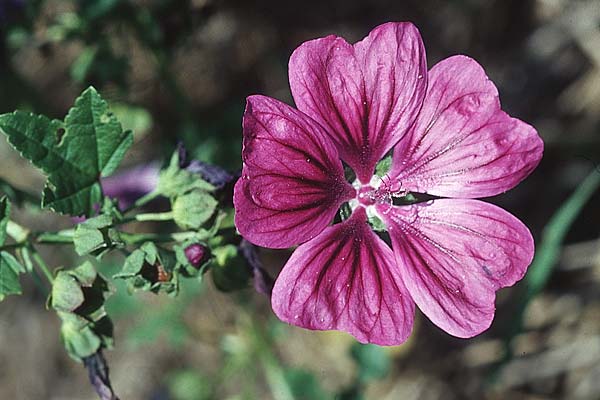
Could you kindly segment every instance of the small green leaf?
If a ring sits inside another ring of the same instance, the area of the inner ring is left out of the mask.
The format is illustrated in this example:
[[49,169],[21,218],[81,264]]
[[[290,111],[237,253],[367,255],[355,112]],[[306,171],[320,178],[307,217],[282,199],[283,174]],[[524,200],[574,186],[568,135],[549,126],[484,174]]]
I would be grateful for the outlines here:
[[8,295],[18,295],[22,293],[21,287],[19,282],[18,275],[25,272],[25,269],[10,253],[2,251],[0,254],[0,302]]
[[172,206],[174,219],[178,226],[184,229],[199,229],[213,215],[218,203],[209,193],[199,190],[194,190],[185,194],[176,197]]
[[160,172],[157,188],[157,191],[166,197],[174,198],[196,189],[204,191],[211,192],[215,190],[214,186],[200,178],[198,175],[188,171],[179,167],[179,159],[178,154],[176,151],[171,159],[169,167]]
[[108,106],[92,86],[84,91],[76,101],[63,122],[21,111],[0,115],[0,130],[8,136],[9,141],[21,154],[44,172],[48,178],[42,202],[43,206],[64,214],[88,216],[94,214],[94,206],[102,202],[102,192],[99,182],[100,177],[108,176],[115,170],[133,141],[132,132],[124,132],[116,117],[108,110]]
[[10,203],[6,197],[2,197],[0,200],[0,246],[4,245],[6,238],[6,230],[10,216]]

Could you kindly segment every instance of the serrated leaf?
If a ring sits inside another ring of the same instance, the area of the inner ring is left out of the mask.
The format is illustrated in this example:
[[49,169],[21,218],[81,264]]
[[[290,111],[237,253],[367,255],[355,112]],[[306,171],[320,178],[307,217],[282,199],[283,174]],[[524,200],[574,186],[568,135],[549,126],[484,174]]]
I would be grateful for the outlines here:
[[60,213],[74,215],[92,215],[96,204],[102,202],[102,192],[99,182],[100,177],[108,176],[115,170],[133,141],[132,132],[124,132],[116,117],[108,110],[108,106],[92,86],[84,91],[76,101],[63,122],[21,111],[0,115],[0,130],[8,136],[9,141],[21,154],[44,172],[48,178],[42,201],[42,205]]
[[16,258],[9,253],[4,251],[0,253],[0,302],[8,295],[18,295],[22,293],[21,287],[18,279],[19,274],[24,273],[25,269],[16,259]]
[[218,203],[209,193],[199,190],[194,190],[175,198],[172,207],[174,220],[181,229],[199,229],[213,215]]
[[6,230],[8,222],[10,218],[10,203],[6,197],[2,197],[0,200],[0,246],[4,245],[6,238]]

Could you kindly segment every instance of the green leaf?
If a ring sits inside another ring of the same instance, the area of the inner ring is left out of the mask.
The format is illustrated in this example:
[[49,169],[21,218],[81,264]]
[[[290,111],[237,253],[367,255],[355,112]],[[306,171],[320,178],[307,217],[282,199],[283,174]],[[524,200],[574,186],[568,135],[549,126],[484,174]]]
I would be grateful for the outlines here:
[[159,181],[156,190],[165,197],[174,198],[196,189],[202,191],[211,192],[215,190],[214,186],[200,178],[198,174],[195,174],[179,167],[179,157],[177,152],[175,152],[171,159],[170,164],[166,169],[162,170],[159,176]]
[[8,295],[18,295],[22,293],[21,287],[18,278],[19,274],[24,273],[25,269],[10,253],[2,251],[0,254],[0,302]]
[[63,122],[21,111],[0,115],[0,130],[6,134],[12,146],[48,176],[43,198],[42,205],[60,213],[74,215],[93,215],[94,206],[102,202],[102,192],[99,182],[100,177],[108,176],[115,170],[133,141],[132,132],[124,132],[116,117],[108,110],[108,106],[92,86],[84,91],[76,101]]
[[0,246],[3,246],[6,240],[6,235],[7,235],[6,231],[9,219],[10,219],[10,207],[11,209],[10,203],[6,197],[2,197],[0,200]]
[[218,203],[209,193],[199,190],[194,190],[185,194],[176,197],[172,205],[173,215],[174,219],[178,226],[184,229],[199,229],[213,215]]

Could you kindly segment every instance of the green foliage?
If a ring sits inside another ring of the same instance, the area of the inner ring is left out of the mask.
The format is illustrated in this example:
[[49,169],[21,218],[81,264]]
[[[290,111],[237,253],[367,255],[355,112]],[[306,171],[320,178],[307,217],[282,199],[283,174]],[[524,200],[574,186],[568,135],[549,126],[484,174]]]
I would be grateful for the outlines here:
[[[22,293],[21,286],[19,280],[19,274],[24,273],[25,269],[16,259],[16,258],[6,251],[0,251],[0,302],[8,295],[17,295]],[[6,197],[0,198],[0,247],[3,246],[6,240],[7,233],[6,231],[10,216],[10,203]]]
[[175,198],[172,204],[174,220],[182,229],[199,229],[204,223],[208,221],[213,214],[218,204],[214,197],[207,192],[200,190],[193,190]]
[[2,251],[0,254],[0,302],[8,295],[17,295],[22,293],[21,287],[18,276],[22,273],[26,272],[24,267],[8,252]]
[[113,226],[114,221],[111,215],[103,214],[96,217],[89,219],[78,225],[75,231],[73,239],[76,252],[80,255],[91,254],[99,256],[103,255],[107,251],[118,246],[123,246],[124,244],[120,237],[119,233]]
[[9,114],[0,115],[0,130],[8,136],[9,141],[22,155],[47,174],[48,178],[42,202],[43,206],[64,214],[88,216],[94,214],[94,206],[102,202],[102,192],[99,182],[100,178],[112,174],[133,142],[132,132],[124,132],[116,118],[109,110],[107,104],[92,86],[83,92],[67,115],[64,122],[49,119],[44,116],[19,111]]
[[121,272],[112,277],[116,279],[122,279],[126,281],[131,292],[138,290],[149,291],[155,293],[166,293],[172,295],[177,295],[179,290],[179,271],[180,265],[175,254],[168,250],[159,247],[155,244],[151,242],[146,242],[142,246],[131,253],[127,258]]
[[175,152],[172,157],[169,166],[160,173],[157,191],[166,197],[173,198],[194,190],[198,190],[208,192],[212,192],[215,190],[214,186],[202,179],[198,175],[181,168],[179,165],[179,157],[177,152]]
[[90,262],[86,262],[73,270],[59,271],[54,280],[49,304],[55,310],[62,321],[61,330],[61,336],[68,354],[76,360],[80,361],[84,358],[92,355],[102,348],[111,348],[113,343],[112,332],[112,324],[105,311],[104,303],[113,291],[106,280],[98,273]]

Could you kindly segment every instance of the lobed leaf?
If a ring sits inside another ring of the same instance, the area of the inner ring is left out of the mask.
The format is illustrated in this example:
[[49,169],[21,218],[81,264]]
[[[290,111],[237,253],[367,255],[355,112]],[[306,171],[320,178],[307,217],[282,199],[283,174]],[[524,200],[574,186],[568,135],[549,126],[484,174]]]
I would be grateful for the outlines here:
[[100,96],[94,88],[90,87],[79,96],[63,122],[21,111],[0,115],[0,131],[6,134],[11,145],[46,174],[48,178],[41,205],[63,214],[91,216],[95,211],[94,207],[102,201],[102,190],[98,180],[113,173],[123,158],[125,153],[134,141],[131,131],[124,132],[116,117],[109,111],[108,105]]

